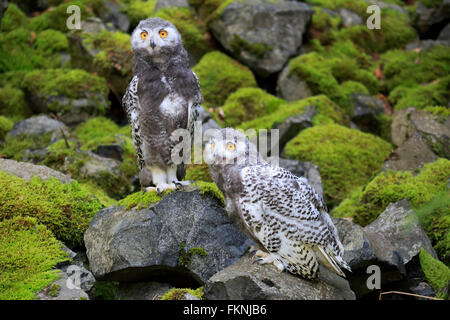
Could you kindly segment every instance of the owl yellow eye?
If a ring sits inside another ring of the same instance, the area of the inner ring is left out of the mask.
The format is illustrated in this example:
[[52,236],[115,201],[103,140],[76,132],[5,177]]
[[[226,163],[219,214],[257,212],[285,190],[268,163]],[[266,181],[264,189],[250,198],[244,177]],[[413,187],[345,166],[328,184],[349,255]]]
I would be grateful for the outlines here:
[[215,146],[215,144],[213,143],[211,143],[211,150],[213,150]]
[[162,29],[159,33],[160,37],[163,38],[167,37],[168,34],[167,31],[163,30]]
[[226,146],[228,150],[234,150],[235,148],[235,144],[233,143],[228,143]]
[[142,39],[146,39],[148,37],[148,33],[144,31],[144,32],[141,33],[141,37]]

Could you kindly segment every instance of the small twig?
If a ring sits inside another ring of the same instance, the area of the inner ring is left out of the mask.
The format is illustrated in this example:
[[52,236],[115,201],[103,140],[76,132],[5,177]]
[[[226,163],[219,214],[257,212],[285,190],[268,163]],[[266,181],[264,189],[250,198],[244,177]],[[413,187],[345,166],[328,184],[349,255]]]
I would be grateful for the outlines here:
[[391,294],[395,294],[411,296],[433,300],[442,300],[444,299],[432,297],[415,294],[403,292],[397,291],[390,291],[388,292],[380,292],[379,296],[379,300],[382,300],[382,296],[384,295]]

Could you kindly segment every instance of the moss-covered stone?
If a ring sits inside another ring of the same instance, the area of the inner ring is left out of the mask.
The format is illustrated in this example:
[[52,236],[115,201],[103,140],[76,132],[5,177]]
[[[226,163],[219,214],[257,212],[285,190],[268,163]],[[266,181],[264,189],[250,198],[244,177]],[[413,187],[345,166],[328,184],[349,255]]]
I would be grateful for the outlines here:
[[281,105],[273,113],[242,123],[237,127],[244,130],[251,129],[259,130],[262,129],[272,129],[276,124],[281,123],[289,117],[303,114],[306,110],[308,106],[314,107],[316,111],[316,115],[312,119],[314,125],[319,125],[335,123],[343,125],[348,125],[349,121],[342,109],[332,101],[323,95],[310,97],[294,102]]
[[204,249],[200,247],[195,247],[191,248],[188,250],[186,250],[186,242],[182,242],[180,249],[178,262],[178,266],[180,266],[185,267],[189,265],[193,256],[198,256],[203,257],[208,255],[208,252]]
[[437,45],[426,51],[422,50],[420,51],[414,50],[410,51],[400,50],[391,50],[382,55],[378,64],[383,66],[384,83],[389,91],[400,85],[407,87],[413,87],[420,84],[428,83],[438,78],[446,76],[450,73],[450,55],[447,47],[441,45]]
[[450,266],[450,191],[448,190],[438,194],[429,202],[425,203],[415,210],[421,224],[430,239],[439,258],[442,261],[448,266]]
[[214,182],[196,181],[198,182],[196,182],[199,188],[199,190],[201,194],[209,196],[217,200],[221,205],[225,205],[225,200],[224,196],[220,190]]
[[257,85],[256,81],[251,71],[246,67],[240,64],[236,61],[222,53],[218,51],[214,51],[204,55],[198,64],[193,69],[199,79],[204,101],[204,105],[207,107],[217,107],[223,105],[223,104],[228,96],[239,88],[250,87],[256,87]]
[[[42,112],[53,112],[69,123],[80,121],[80,117],[85,118],[90,116],[103,115],[109,107],[109,101],[107,98],[109,90],[105,79],[89,73],[83,70],[75,69],[66,70],[62,69],[47,69],[45,70],[34,70],[26,74],[23,81],[23,85],[35,99],[33,108]],[[77,99],[88,99],[83,102],[84,107],[77,110],[72,105],[73,101]]]
[[436,161],[425,165],[423,169],[416,175],[408,171],[404,172],[392,171],[388,171],[380,173],[363,188],[355,191],[350,197],[346,199],[337,207],[333,210],[331,214],[338,217],[351,217],[355,223],[365,226],[375,220],[386,208],[391,203],[399,201],[406,198],[411,202],[413,208],[417,208],[423,204],[429,202],[437,195],[447,190],[447,180],[450,175],[450,161],[446,159],[439,159]]
[[239,125],[240,123],[273,113],[281,104],[285,103],[285,101],[268,93],[261,89],[257,88],[240,88],[229,96],[225,102],[224,106],[222,108],[225,119],[223,125],[226,126],[233,127]]
[[242,0],[188,0],[189,4],[196,9],[201,19],[208,23],[213,19],[222,13],[224,9],[234,1],[244,1]]
[[389,95],[389,99],[394,105],[395,110],[411,107],[415,107],[417,109],[422,109],[429,106],[440,105],[446,105],[450,97],[450,76],[448,76],[443,78],[437,79],[428,84],[413,86],[415,87],[406,87],[402,85],[395,88]]
[[14,122],[8,118],[4,117],[5,116],[0,116],[0,142],[1,142],[9,131],[13,128]]
[[449,117],[450,117],[450,109],[446,107],[440,106],[429,106],[425,108],[424,109],[424,110],[436,116],[438,116],[438,119],[437,120],[442,123]]
[[425,276],[426,281],[438,292],[437,297],[444,299],[448,299],[448,293],[444,293],[444,291],[450,281],[450,268],[444,264],[440,261],[434,258],[427,252],[422,248],[419,255],[420,263]]
[[133,209],[133,208],[138,210],[142,209],[147,208],[152,204],[156,203],[163,199],[165,195],[166,195],[172,191],[168,190],[160,196],[156,191],[150,191],[144,193],[141,191],[131,194],[117,202],[116,206],[121,206],[126,208],[128,210]]
[[233,51],[233,53],[238,54],[242,51],[244,51],[258,58],[263,58],[266,52],[269,51],[273,50],[273,46],[268,45],[261,43],[250,43],[236,34],[235,34],[233,39],[230,43],[230,45]]
[[1,22],[1,26],[0,28],[1,32],[9,32],[14,30],[22,26],[26,25],[27,21],[27,18],[24,12],[22,12],[14,3],[10,3],[12,4],[9,4],[7,9],[4,13]]
[[31,136],[25,135],[17,135],[13,137],[9,136],[6,136],[5,142],[0,150],[0,155],[6,158],[11,159],[18,161],[22,161],[24,154],[25,150],[38,150],[47,147],[50,143],[51,138],[51,134],[46,134],[39,136],[35,135]]
[[24,119],[30,116],[31,112],[25,100],[24,94],[22,90],[7,86],[9,87],[0,88],[0,115],[7,116],[15,121],[19,121]]
[[210,173],[208,165],[204,163],[200,164],[191,164],[187,166],[185,180],[212,182],[213,182]]
[[194,290],[195,289],[183,288],[175,288],[170,290],[165,294],[162,296],[160,300],[185,300],[185,295],[188,294],[192,295],[197,298],[201,300],[203,299],[203,287],[198,288]]
[[392,146],[388,143],[380,138],[352,129],[347,128],[336,124],[330,124],[306,129],[288,143],[285,148],[285,154],[290,158],[297,159],[303,161],[310,161],[319,166],[323,183],[324,193],[327,203],[332,206],[337,204],[359,186],[364,185],[374,173],[381,169],[384,160],[392,150]]
[[0,300],[28,300],[37,299],[35,294],[59,278],[58,272],[54,268],[56,264],[70,259],[66,252],[62,250],[62,245],[44,225],[38,223],[36,218],[17,216],[10,219],[5,219],[0,222]]
[[205,25],[202,21],[198,19],[194,11],[188,8],[166,7],[154,13],[154,16],[159,17],[172,23],[173,23],[181,35],[184,47],[193,58],[196,61],[200,60],[203,55],[210,50],[208,44],[206,36],[207,30]]
[[141,20],[149,18],[153,14],[157,0],[127,0],[128,4],[124,10],[129,20],[132,27],[136,26]]
[[0,219],[10,219],[20,216],[28,216],[35,217],[39,223],[43,224],[53,232],[58,239],[62,241],[70,247],[81,245],[83,240],[83,233],[87,229],[90,219],[103,207],[99,201],[92,195],[81,189],[80,185],[76,182],[68,184],[62,184],[56,179],[50,179],[46,181],[41,180],[35,176],[31,181],[27,181],[0,171]]

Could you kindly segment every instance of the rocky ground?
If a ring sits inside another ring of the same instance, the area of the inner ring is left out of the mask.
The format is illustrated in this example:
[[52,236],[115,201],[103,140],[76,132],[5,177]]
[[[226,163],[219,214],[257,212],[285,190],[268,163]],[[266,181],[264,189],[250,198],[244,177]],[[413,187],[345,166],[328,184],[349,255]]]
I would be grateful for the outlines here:
[[[2,1],[0,10],[0,299],[378,299],[380,292],[397,291],[447,300],[450,280],[450,139],[450,0],[337,0],[277,1],[261,0],[84,0]],[[140,20],[154,15],[171,21],[180,30],[192,67],[198,76],[204,98],[201,118],[205,129],[229,126],[242,129],[280,129],[280,165],[307,179],[324,197],[345,249],[344,258],[354,271],[344,279],[321,269],[319,280],[309,281],[276,270],[273,266],[253,264],[248,250],[252,242],[240,232],[224,211],[223,196],[211,179],[206,165],[189,165],[186,179],[198,181],[195,189],[162,194],[140,192],[135,154],[130,131],[120,101],[131,76],[130,33]],[[373,3],[381,9],[381,30],[371,30],[366,27],[367,7]],[[74,4],[80,7],[82,30],[67,30],[67,7]],[[381,272],[380,289],[367,286],[372,266],[377,266]],[[392,293],[382,299],[424,299]]]

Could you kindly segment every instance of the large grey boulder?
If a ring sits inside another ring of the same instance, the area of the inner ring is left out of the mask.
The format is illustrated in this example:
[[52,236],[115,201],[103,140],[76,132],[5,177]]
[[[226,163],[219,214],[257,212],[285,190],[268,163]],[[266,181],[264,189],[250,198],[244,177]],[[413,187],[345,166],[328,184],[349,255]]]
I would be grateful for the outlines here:
[[9,174],[14,175],[27,181],[30,181],[34,176],[38,176],[42,180],[47,180],[50,178],[54,178],[58,179],[62,183],[69,183],[74,181],[70,177],[58,171],[52,169],[46,166],[40,165],[36,165],[31,163],[23,162],[19,162],[14,160],[4,159],[0,159],[0,171],[3,171]]
[[226,50],[230,52],[238,60],[249,67],[259,76],[266,77],[281,70],[290,57],[297,55],[303,42],[303,35],[314,11],[307,4],[298,2],[259,0],[247,0],[245,1],[234,1],[223,9],[210,23],[210,27],[214,36]]
[[236,227],[217,200],[208,195],[203,195],[198,190],[173,192],[167,195],[160,202],[142,210],[113,207],[105,209],[96,214],[85,233],[84,238],[91,270],[97,279],[120,281],[153,281],[168,282],[179,287],[193,286],[205,281],[215,273],[230,265],[244,253],[251,243]]
[[219,272],[209,279],[205,286],[204,293],[206,299],[211,300],[345,300],[355,300],[355,295],[349,285],[348,281],[332,273],[326,269],[321,267],[318,279],[313,281],[303,279],[297,276],[284,272],[279,272],[272,264],[268,265],[260,265],[253,262],[252,258],[246,255],[227,268]]
[[102,7],[98,14],[103,21],[107,23],[111,23],[114,27],[123,32],[127,32],[130,27],[130,22],[126,14],[120,11],[124,8],[117,1],[105,0],[101,0]]

